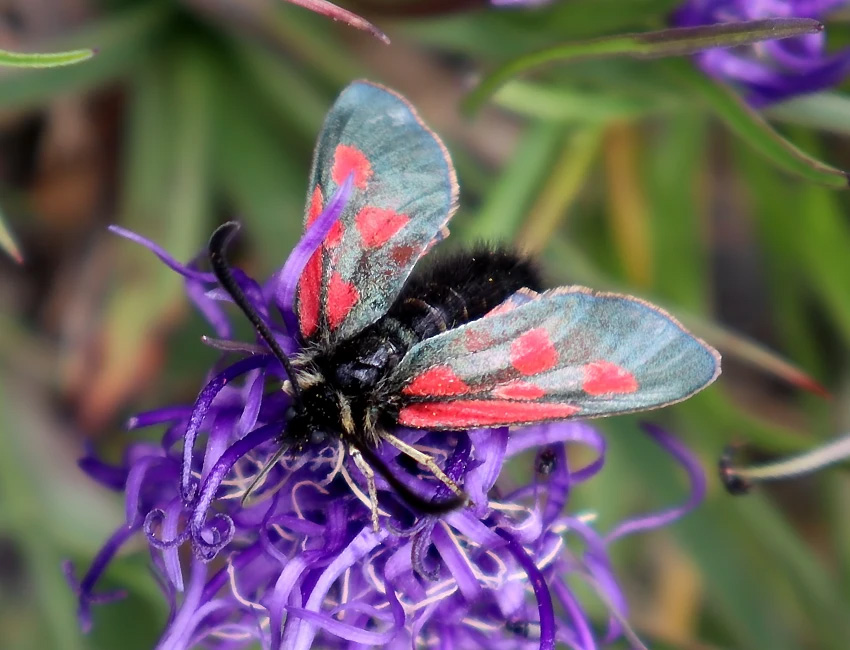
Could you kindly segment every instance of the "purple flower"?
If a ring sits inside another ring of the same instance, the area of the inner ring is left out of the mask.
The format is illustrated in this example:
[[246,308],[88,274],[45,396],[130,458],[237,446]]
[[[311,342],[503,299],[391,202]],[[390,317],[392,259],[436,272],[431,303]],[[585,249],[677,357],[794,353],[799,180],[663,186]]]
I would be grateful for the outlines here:
[[[263,647],[305,650],[319,643],[323,648],[412,647],[440,639],[456,648],[554,648],[556,643],[587,650],[627,633],[627,606],[608,559],[608,545],[623,535],[668,524],[692,508],[705,496],[704,478],[694,458],[672,437],[651,425],[646,431],[687,470],[692,488],[684,505],[624,522],[603,536],[592,527],[593,517],[565,513],[571,492],[603,469],[606,442],[594,428],[582,423],[556,423],[512,431],[502,428],[449,433],[399,429],[398,437],[431,453],[449,477],[463,486],[473,505],[442,516],[416,516],[384,481],[379,480],[383,526],[373,531],[364,476],[346,458],[342,445],[331,444],[315,453],[287,456],[266,467],[278,449],[290,397],[276,387],[285,376],[277,360],[258,344],[235,342],[220,302],[228,300],[211,275],[177,262],[158,246],[120,228],[112,230],[146,246],[185,278],[187,292],[217,335],[205,341],[224,351],[223,360],[210,374],[194,405],[171,406],[132,417],[129,429],[165,425],[161,443],[131,443],[120,466],[109,466],[90,455],[80,461],[81,468],[98,482],[125,495],[126,516],[79,583],[70,564],[65,568],[78,597],[82,626],[90,626],[90,605],[119,596],[95,593],[96,582],[114,555],[132,535],[144,535],[171,614],[157,648],[171,650],[195,647],[242,648],[260,641]],[[277,310],[291,323],[293,279],[337,218],[351,183],[346,183],[309,230],[280,272],[263,285],[234,270],[237,282],[287,352],[297,352],[299,343],[270,317]],[[446,486],[400,457],[397,449],[386,444],[376,451],[398,480],[425,499],[443,500],[450,496]],[[584,581],[600,594],[611,615],[605,630],[595,629],[571,588],[572,581]],[[520,485],[496,484],[505,461],[537,448],[535,468]],[[588,446],[595,458],[579,468],[566,456],[567,445]],[[567,548],[570,538],[580,541],[581,552]],[[263,467],[269,469],[257,486],[251,485]]]
[[[719,79],[732,82],[745,88],[747,101],[757,107],[763,106],[796,96],[825,89],[839,84],[850,71],[850,49],[828,54],[826,47],[826,34],[822,32],[792,38],[768,41],[734,50],[722,49],[710,49],[696,55],[699,65],[709,74]],[[680,26],[692,26],[750,20],[791,17],[821,19],[837,8],[847,4],[847,0],[686,0],[674,15],[673,22]]]

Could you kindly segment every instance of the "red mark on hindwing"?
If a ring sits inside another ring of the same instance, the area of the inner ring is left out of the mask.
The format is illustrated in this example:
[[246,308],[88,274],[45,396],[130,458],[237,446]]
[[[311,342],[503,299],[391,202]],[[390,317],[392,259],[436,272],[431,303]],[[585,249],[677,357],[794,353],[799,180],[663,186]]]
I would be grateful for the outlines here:
[[317,184],[313,191],[308,207],[305,226],[307,229],[311,226],[319,216],[323,209],[323,196],[320,186]]
[[397,213],[390,209],[385,209],[372,206],[366,206],[359,211],[355,218],[355,223],[366,248],[376,248],[383,245],[411,220],[407,215]]
[[327,298],[327,316],[328,324],[331,330],[336,329],[342,322],[349,313],[356,302],[359,298],[359,293],[354,285],[345,281],[338,272],[334,272],[331,277],[328,285]]
[[337,185],[341,185],[346,179],[350,173],[354,173],[354,185],[360,189],[365,189],[373,173],[370,162],[363,152],[353,146],[341,144],[336,147],[334,154],[334,160],[332,170],[332,178]]
[[449,402],[433,402],[413,404],[403,407],[399,414],[398,421],[401,425],[422,428],[440,428],[455,429],[500,425],[523,424],[551,420],[566,419],[578,413],[580,409],[573,405],[558,403],[508,402],[497,400],[458,400]]
[[543,328],[535,328],[526,332],[513,341],[510,348],[510,361],[513,367],[524,375],[533,375],[554,367],[558,361],[558,353],[551,341],[548,332]]
[[470,388],[461,378],[457,376],[451,367],[445,365],[433,367],[418,376],[401,391],[409,395],[446,396],[459,395],[469,392]]
[[391,248],[389,255],[397,267],[406,267],[411,261],[418,250],[417,248],[409,245],[398,245]]
[[298,291],[298,308],[299,324],[302,336],[307,339],[314,334],[318,326],[321,279],[322,273],[322,249],[317,249],[310,258],[305,267],[299,280]]
[[583,367],[584,377],[582,388],[585,392],[591,395],[616,394],[626,394],[635,392],[639,385],[634,375],[625,369],[609,361],[597,361],[587,364]]
[[510,382],[498,387],[491,392],[491,396],[503,399],[522,400],[535,400],[545,396],[545,390],[539,386],[529,382],[518,380]]
[[468,352],[478,352],[492,347],[494,343],[493,339],[487,332],[480,329],[470,328],[465,331],[463,336],[464,340],[464,346]]

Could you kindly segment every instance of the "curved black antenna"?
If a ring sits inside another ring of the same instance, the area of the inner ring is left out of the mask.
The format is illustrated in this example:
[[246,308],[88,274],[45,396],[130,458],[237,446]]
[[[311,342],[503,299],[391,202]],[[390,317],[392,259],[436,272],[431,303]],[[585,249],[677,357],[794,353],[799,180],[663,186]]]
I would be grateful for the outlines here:
[[226,257],[226,249],[233,236],[238,232],[240,225],[236,222],[231,221],[223,224],[216,229],[211,236],[208,244],[209,258],[213,272],[221,285],[247,317],[257,332],[266,343],[283,367],[289,378],[292,388],[294,401],[299,410],[303,410],[303,404],[301,392],[296,380],[295,374],[289,359],[274,337],[271,331],[255,309],[250,303],[234,278]]
[[458,508],[468,501],[466,497],[455,497],[436,502],[425,499],[414,492],[398,479],[380,457],[366,445],[356,446],[369,465],[376,469],[404,502],[422,513],[432,515],[442,515]]

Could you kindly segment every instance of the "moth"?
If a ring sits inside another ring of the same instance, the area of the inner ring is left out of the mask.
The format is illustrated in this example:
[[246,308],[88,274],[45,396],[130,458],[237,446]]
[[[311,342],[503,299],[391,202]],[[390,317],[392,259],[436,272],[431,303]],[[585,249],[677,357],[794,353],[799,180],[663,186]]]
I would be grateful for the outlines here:
[[[446,147],[402,96],[375,83],[356,81],[342,92],[327,116],[316,147],[308,190],[305,226],[308,230],[343,184],[352,189],[338,219],[308,261],[298,281],[295,310],[302,353],[290,360],[235,283],[224,254],[234,224],[225,224],[210,239],[210,260],[218,280],[243,310],[289,374],[284,388],[294,399],[285,421],[280,453],[341,441],[367,481],[373,526],[378,529],[376,469],[403,500],[417,510],[434,513],[456,508],[467,499],[460,487],[445,474],[432,457],[394,435],[396,426],[442,431],[530,425],[550,421],[593,418],[656,408],[686,399],[712,382],[721,371],[718,352],[692,335],[663,310],[637,298],[573,286],[544,290],[532,262],[506,249],[479,248],[439,259],[423,270],[413,268],[431,248],[448,235],[447,224],[457,206],[458,184]],[[374,451],[385,442],[424,466],[456,496],[435,504],[423,499],[397,480]]]

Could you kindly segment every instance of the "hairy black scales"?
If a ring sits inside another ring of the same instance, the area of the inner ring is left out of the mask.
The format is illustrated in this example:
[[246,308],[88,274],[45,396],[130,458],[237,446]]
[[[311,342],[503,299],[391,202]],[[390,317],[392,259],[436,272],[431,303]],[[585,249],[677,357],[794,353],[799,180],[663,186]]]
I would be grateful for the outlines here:
[[[374,446],[378,440],[369,426],[379,422],[391,426],[395,414],[392,404],[382,401],[378,390],[381,380],[391,372],[411,347],[423,340],[481,317],[521,288],[541,290],[539,274],[528,260],[510,250],[479,247],[470,251],[455,254],[439,259],[426,269],[411,276],[387,314],[351,338],[313,357],[308,371],[316,372],[324,379],[304,389],[304,409],[289,424],[287,437],[294,436],[292,442],[298,446],[311,442],[320,443],[328,436],[342,436],[358,446]],[[340,407],[340,397],[344,398],[350,407],[354,430],[346,433]]]

